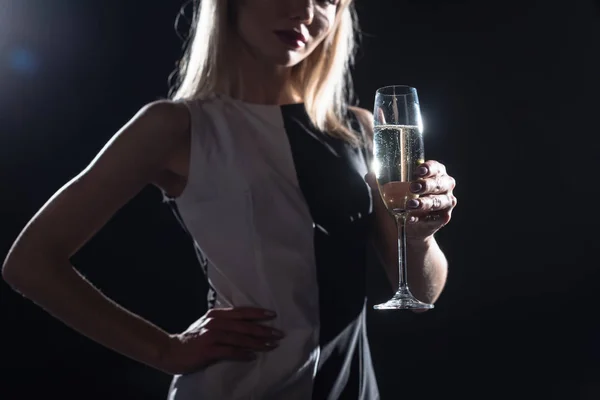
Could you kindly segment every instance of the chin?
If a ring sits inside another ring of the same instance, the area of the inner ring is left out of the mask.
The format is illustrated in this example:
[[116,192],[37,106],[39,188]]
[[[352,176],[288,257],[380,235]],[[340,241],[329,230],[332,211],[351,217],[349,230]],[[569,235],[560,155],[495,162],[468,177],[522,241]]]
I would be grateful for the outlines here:
[[307,56],[293,52],[289,52],[285,52],[277,54],[272,54],[270,58],[274,64],[278,66],[290,68],[295,66],[302,62]]

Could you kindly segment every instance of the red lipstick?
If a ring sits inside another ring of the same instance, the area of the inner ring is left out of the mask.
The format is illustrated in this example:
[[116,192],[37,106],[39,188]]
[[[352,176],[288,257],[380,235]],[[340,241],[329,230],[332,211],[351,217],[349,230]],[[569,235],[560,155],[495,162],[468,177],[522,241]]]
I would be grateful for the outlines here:
[[274,32],[280,39],[283,43],[292,48],[297,49],[305,46],[307,42],[306,37],[301,33],[294,30],[279,30]]

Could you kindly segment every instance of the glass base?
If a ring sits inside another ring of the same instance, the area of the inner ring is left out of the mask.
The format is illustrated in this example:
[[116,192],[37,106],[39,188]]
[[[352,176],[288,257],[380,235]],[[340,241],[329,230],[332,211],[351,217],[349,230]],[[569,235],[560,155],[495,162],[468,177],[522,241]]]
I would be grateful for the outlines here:
[[399,309],[418,310],[424,310],[433,309],[435,305],[422,302],[415,298],[408,289],[409,288],[400,289],[394,296],[393,298],[384,303],[378,304],[374,306],[374,309],[379,310],[395,310]]

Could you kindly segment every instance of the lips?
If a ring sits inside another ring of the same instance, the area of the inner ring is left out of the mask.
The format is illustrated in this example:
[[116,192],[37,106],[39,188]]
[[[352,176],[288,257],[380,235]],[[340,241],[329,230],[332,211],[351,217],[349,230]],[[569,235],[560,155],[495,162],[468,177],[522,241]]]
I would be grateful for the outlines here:
[[307,41],[306,37],[302,34],[296,31],[292,30],[281,30],[273,32],[280,38],[280,40],[287,45],[295,49],[303,47],[306,45]]

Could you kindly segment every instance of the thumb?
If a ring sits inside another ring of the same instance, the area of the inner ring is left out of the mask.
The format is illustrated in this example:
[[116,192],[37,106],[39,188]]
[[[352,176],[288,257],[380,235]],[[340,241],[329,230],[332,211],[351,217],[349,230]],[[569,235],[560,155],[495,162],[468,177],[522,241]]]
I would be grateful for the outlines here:
[[376,177],[374,173],[375,172],[370,171],[372,172],[368,172],[364,177],[365,180],[372,190],[378,190],[378,187]]

